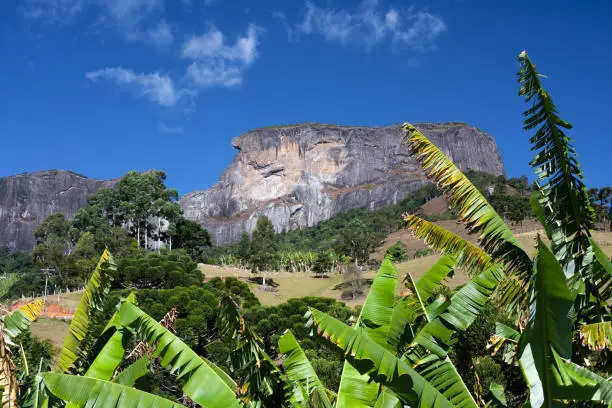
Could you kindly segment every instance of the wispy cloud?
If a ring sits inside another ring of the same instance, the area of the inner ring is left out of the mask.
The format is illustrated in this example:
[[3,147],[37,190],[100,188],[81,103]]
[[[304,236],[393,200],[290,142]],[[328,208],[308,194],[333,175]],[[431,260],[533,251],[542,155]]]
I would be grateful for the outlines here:
[[376,0],[364,0],[357,9],[353,11],[320,7],[309,1],[305,2],[307,10],[303,22],[296,27],[297,32],[305,34],[318,34],[323,36],[326,40],[346,44],[362,45],[369,48],[389,40],[406,45],[416,50],[423,50],[432,45],[433,41],[445,30],[446,26],[442,18],[428,12],[411,9],[401,11],[391,8],[386,10],[381,8]]
[[271,13],[273,18],[279,20],[282,25],[285,29],[287,33],[288,39],[291,43],[295,37],[294,33],[296,29],[290,25],[288,21],[287,15],[283,11],[277,10],[273,10]]
[[47,21],[46,22],[58,24],[70,22],[73,18],[81,12],[86,5],[87,0],[26,0],[23,5],[23,13],[28,18]]
[[[112,67],[86,73],[86,78],[92,81],[104,79],[128,88],[141,95],[147,96],[150,100],[165,106],[173,106],[183,99],[195,96],[205,88],[216,87],[230,87],[238,85],[242,82],[246,68],[253,63],[258,54],[258,33],[262,30],[254,25],[250,25],[245,35],[237,38],[233,44],[226,43],[224,34],[213,26],[204,34],[187,39],[182,47],[181,58],[188,61],[184,77],[178,81],[179,87],[170,75],[156,72],[150,73],[138,73],[122,67]],[[160,34],[157,43],[164,43],[164,35]]]
[[187,89],[177,90],[171,77],[170,76],[157,73],[135,73],[134,71],[120,67],[114,67],[86,73],[86,78],[92,81],[103,79],[114,82],[122,86],[126,86],[149,98],[153,101],[165,106],[170,106],[174,105],[182,98],[190,93]]
[[[225,34],[212,24],[203,34],[189,36],[172,55],[180,57],[182,67],[172,69],[163,74],[158,71],[138,72],[123,66],[112,66],[86,73],[85,77],[91,81],[104,80],[128,89],[163,106],[173,106],[185,99],[193,98],[205,89],[212,87],[233,87],[243,82],[247,68],[252,65],[258,56],[259,39],[263,29],[251,23],[244,33],[233,38]],[[170,4],[170,0],[22,0],[21,10],[26,17],[51,24],[91,23],[92,27],[103,27],[118,33],[125,41],[146,43],[160,50],[169,50],[175,43],[175,37],[185,29],[170,23],[164,14],[165,8]],[[198,0],[198,7],[205,7],[220,3],[220,0]],[[188,8],[196,5],[195,1],[181,0],[180,5]]]
[[85,11],[93,10],[97,11],[94,24],[101,24],[114,31],[119,32],[122,37],[129,41],[141,41],[149,43],[159,48],[166,48],[174,41],[171,29],[167,22],[159,17],[164,5],[164,0],[24,0],[23,12],[26,17],[52,24],[68,24],[74,22],[78,16],[86,14]]
[[146,31],[146,36],[151,44],[160,49],[165,49],[172,45],[174,41],[174,36],[172,30],[170,26],[166,21],[162,19],[158,24],[151,28]]
[[187,69],[187,79],[195,86],[201,88],[216,86],[233,86],[241,83],[246,69],[256,58],[258,54],[258,35],[262,30],[252,23],[248,29],[246,35],[238,37],[232,45],[226,43],[224,34],[214,26],[210,27],[208,31],[201,35],[194,35],[184,43],[181,54],[183,59],[188,59],[193,61]]
[[178,126],[174,127],[170,126],[170,127],[159,123],[158,128],[159,132],[165,133],[178,134],[182,133],[184,132],[184,128],[182,126]]

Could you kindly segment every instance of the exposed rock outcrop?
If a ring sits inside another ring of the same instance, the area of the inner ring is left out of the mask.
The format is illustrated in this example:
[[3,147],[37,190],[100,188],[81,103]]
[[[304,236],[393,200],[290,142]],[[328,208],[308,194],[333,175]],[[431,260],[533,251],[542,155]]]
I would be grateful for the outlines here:
[[69,171],[59,170],[49,170],[22,174],[0,178],[0,245],[5,245],[17,250],[28,250],[34,247],[33,231],[44,219],[47,215],[57,212],[62,212],[69,218],[73,217],[78,209],[86,204],[88,196],[103,188],[113,187],[117,180],[95,180]]
[[[395,203],[427,181],[416,162],[409,157],[408,151],[402,140],[403,133],[399,125],[376,128],[313,124],[288,125],[253,130],[233,139],[232,144],[238,151],[232,163],[222,174],[218,182],[210,189],[187,194],[179,200],[186,217],[198,222],[208,229],[214,242],[220,244],[236,242],[244,231],[253,232],[258,216],[265,215],[271,219],[277,231],[315,225],[337,213],[360,207],[377,208]],[[474,169],[498,175],[504,174],[503,163],[493,137],[471,126],[460,123],[447,123],[437,124],[423,123],[415,125],[463,170]]]

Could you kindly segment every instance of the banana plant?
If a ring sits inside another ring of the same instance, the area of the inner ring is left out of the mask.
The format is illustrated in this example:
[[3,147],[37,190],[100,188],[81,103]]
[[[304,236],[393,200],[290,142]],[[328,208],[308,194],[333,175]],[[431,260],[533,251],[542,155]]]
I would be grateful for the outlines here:
[[87,350],[83,350],[83,342],[90,328],[92,315],[94,311],[101,308],[105,297],[109,292],[113,274],[116,270],[116,265],[112,256],[109,251],[105,249],[94,271],[87,284],[71,323],[55,367],[55,371],[64,373],[75,369],[74,364]]
[[306,401],[309,406],[319,408],[332,408],[332,404],[329,397],[329,392],[325,388],[318,377],[313,367],[290,330],[287,330],[279,339],[278,343],[280,352],[286,355],[283,365],[288,378],[299,386],[299,391],[303,393],[301,400]]
[[[487,301],[494,296],[505,306],[528,316],[528,326],[522,334],[512,333],[513,340],[518,343],[518,356],[523,373],[530,390],[529,400],[532,407],[549,406],[561,400],[592,400],[611,403],[610,382],[571,361],[573,336],[578,326],[585,342],[599,348],[609,345],[609,308],[612,271],[610,263],[590,236],[592,213],[575,153],[562,129],[567,129],[571,126],[560,119],[549,95],[542,89],[538,74],[526,53],[521,53],[520,92],[533,106],[525,112],[525,129],[539,128],[531,139],[537,154],[533,162],[540,184],[537,198],[531,200],[552,244],[552,251],[539,239],[537,256],[531,259],[499,215],[461,171],[413,125],[404,124],[408,147],[425,172],[445,193],[470,232],[478,236],[479,247],[443,229],[413,215],[405,215],[406,226],[433,248],[455,258],[458,265],[475,277],[448,301],[428,307],[421,302],[404,302],[404,308],[410,311],[421,309],[417,316],[427,317],[425,325],[409,320],[414,336],[404,355],[400,358],[381,350],[377,341],[379,332],[384,329],[384,319],[377,315],[370,327],[349,327],[316,310],[311,310],[311,320],[321,334],[343,350],[348,362],[371,381],[380,383],[405,404],[433,405],[476,406],[474,399],[459,385],[458,374],[452,372],[448,355],[455,343],[457,332],[467,329],[482,310]],[[578,307],[596,322],[572,319]],[[379,306],[378,314],[390,313]],[[504,398],[496,398],[496,404],[503,404]],[[399,316],[416,316],[405,312]],[[341,402],[342,388],[337,397]]]
[[292,403],[289,389],[292,388],[288,382],[286,377],[267,354],[264,349],[262,340],[248,327],[239,307],[229,295],[223,294],[220,301],[218,327],[222,338],[236,343],[234,349],[230,354],[229,363],[231,371],[238,380],[238,388],[244,402],[259,404],[263,407],[275,407],[290,406]]
[[[12,342],[16,337],[29,327],[30,323],[36,320],[43,310],[44,305],[42,300],[38,299],[0,317],[0,326],[2,330],[0,337],[0,390],[2,390],[2,408],[17,408],[17,395],[19,384],[15,375],[15,371],[16,367],[11,358],[12,352],[9,346],[17,346]],[[20,345],[20,349],[23,355],[23,349]]]
[[[409,390],[398,390],[394,385],[383,382],[383,388],[373,380],[370,372],[363,371],[363,367],[371,367],[372,363],[351,359],[352,353],[359,353],[361,349],[354,349],[351,341],[332,331],[327,331],[329,327],[339,328],[351,338],[356,333],[355,341],[370,342],[372,347],[382,347],[386,353],[376,358],[389,359],[388,364],[394,364],[398,367],[411,367],[408,375],[416,384],[427,385],[425,394],[416,396],[417,400],[424,401],[431,399],[450,406],[477,407],[476,403],[451,362],[448,358],[439,358],[418,342],[420,330],[429,326],[429,321],[436,321],[437,315],[450,306],[442,299],[432,296],[437,288],[452,272],[455,265],[455,257],[447,256],[441,259],[415,283],[409,275],[407,279],[408,292],[396,301],[397,272],[390,260],[385,260],[379,270],[354,328],[333,320],[322,312],[311,310],[311,322],[323,333],[329,334],[329,339],[343,350],[347,356],[340,383],[336,407],[352,406],[373,407],[384,406],[395,407],[405,403],[414,403],[415,396],[399,395]],[[376,360],[375,366],[384,360]]]

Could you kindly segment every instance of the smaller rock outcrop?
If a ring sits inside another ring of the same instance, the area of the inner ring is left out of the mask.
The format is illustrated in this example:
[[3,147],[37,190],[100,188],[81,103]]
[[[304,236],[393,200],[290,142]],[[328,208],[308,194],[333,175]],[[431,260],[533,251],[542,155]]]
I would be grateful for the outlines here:
[[118,180],[101,180],[91,179],[73,172],[62,170],[49,170],[21,174],[0,178],[0,244],[16,250],[29,250],[33,248],[35,243],[33,234],[35,229],[48,215],[58,212],[62,212],[69,218],[75,217],[76,211],[87,203],[87,197],[102,188],[109,188],[114,186]]

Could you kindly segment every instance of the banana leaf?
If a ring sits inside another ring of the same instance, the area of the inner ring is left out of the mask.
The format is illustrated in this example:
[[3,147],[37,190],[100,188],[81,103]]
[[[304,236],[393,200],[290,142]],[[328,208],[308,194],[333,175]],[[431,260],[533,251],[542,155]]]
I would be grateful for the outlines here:
[[352,328],[324,313],[311,308],[309,315],[309,323],[315,326],[319,335],[336,345],[344,352],[345,357],[358,372],[363,375],[368,375],[371,380],[387,387],[405,404],[410,406],[427,407],[449,407],[453,406],[445,397],[420,375],[405,361],[398,358],[385,347],[370,339],[363,328]]
[[82,343],[89,331],[93,310],[101,308],[103,304],[103,300],[110,290],[110,285],[112,278],[112,274],[116,269],[116,265],[109,251],[105,249],[94,271],[87,284],[70,326],[55,367],[55,371],[65,372],[72,368],[75,362],[83,352],[81,349]]
[[20,307],[20,308],[13,311],[7,314],[3,317],[4,325],[4,332],[5,336],[8,336],[7,341],[16,337],[29,327],[29,325],[39,317],[43,310],[44,304],[43,300],[38,299]]
[[456,332],[465,330],[474,322],[505,276],[500,267],[494,266],[475,277],[466,285],[453,295],[447,308],[440,314],[419,331],[413,342],[423,347],[442,358],[446,357],[450,349],[456,342]]
[[612,404],[612,382],[590,371],[583,367],[569,361],[564,361],[563,366],[570,379],[570,384],[566,384],[556,387],[555,392],[555,398],[561,400],[572,400],[593,401],[602,402],[608,404]]
[[293,385],[288,382],[283,374],[270,357],[265,353],[263,342],[248,326],[237,303],[228,294],[222,294],[220,302],[220,309],[218,321],[219,332],[222,338],[228,341],[235,341],[235,346],[229,357],[230,369],[238,382],[243,400],[256,402],[266,407],[278,407],[290,405],[292,399],[295,395]]
[[128,408],[176,408],[184,406],[158,396],[139,390],[119,384],[92,378],[49,372],[41,375],[43,383],[52,395],[77,407],[102,408],[124,407]]
[[607,349],[612,351],[612,322],[610,321],[581,325],[578,331],[580,340],[581,340],[582,344],[592,350],[600,352],[607,348]]
[[526,329],[520,341],[519,348],[519,362],[530,391],[530,401],[532,408],[552,405],[554,390],[557,385],[567,385],[571,383],[562,360],[571,358],[571,333],[573,324],[570,314],[574,298],[568,287],[565,275],[562,270],[561,266],[549,248],[538,238],[536,263],[531,290],[531,301],[529,318]]
[[404,219],[407,227],[414,233],[417,238],[423,239],[428,246],[455,258],[456,265],[465,269],[468,274],[472,276],[492,267],[495,263],[491,258],[491,256],[475,245],[453,233],[439,226],[414,215],[405,215]]
[[[397,272],[391,260],[385,259],[376,275],[355,326],[361,328],[377,343],[386,348],[388,344],[387,339],[393,314],[395,301],[395,292],[397,284]],[[370,381],[368,376],[355,369],[349,361],[345,361],[343,367],[336,403],[336,408],[351,407],[374,407],[378,398],[380,390],[378,385]]]
[[457,332],[466,330],[474,321],[482,310],[504,276],[500,268],[495,266],[475,277],[454,295],[443,309],[418,332],[408,350],[404,355],[404,359],[410,362],[414,369],[439,391],[456,407],[477,407],[476,402],[453,364],[448,357],[448,353],[457,340]]
[[236,390],[227,383],[227,379],[223,377],[204,360],[188,347],[185,343],[164,327],[137,307],[129,302],[123,302],[119,311],[120,321],[122,326],[140,334],[148,344],[155,348],[154,357],[160,357],[162,366],[169,368],[171,372],[177,375],[178,379],[184,381],[182,391],[194,401],[206,408],[219,407],[232,407],[237,408],[241,405],[235,394]]
[[312,366],[291,331],[288,330],[279,338],[278,343],[280,352],[286,355],[283,366],[289,379],[297,382],[305,389],[312,407],[316,408],[320,407],[331,408],[332,404],[329,400],[325,389]]
[[412,155],[420,164],[427,176],[435,181],[438,187],[450,195],[450,201],[452,206],[457,209],[458,214],[464,221],[471,232],[479,234],[481,247],[497,262],[503,262],[508,271],[514,271],[523,275],[530,272],[532,268],[531,260],[502,219],[479,191],[461,171],[442,152],[411,124],[405,123],[403,128],[407,131],[406,142]]
[[150,372],[150,365],[151,361],[148,355],[140,358],[133,363],[127,367],[113,379],[113,382],[124,385],[124,386],[133,387],[137,380]]
[[0,390],[2,394],[2,408],[17,408],[17,391],[19,384],[15,376],[15,371],[16,367],[11,358],[12,354],[5,340],[7,336],[0,336]]
[[525,130],[537,129],[530,139],[535,156],[531,163],[538,178],[539,189],[541,193],[539,199],[543,212],[537,217],[543,221],[548,232],[554,232],[551,236],[552,250],[560,262],[567,277],[571,277],[578,269],[589,268],[590,232],[594,225],[595,213],[590,203],[587,191],[583,181],[583,176],[572,141],[564,132],[573,126],[559,117],[557,109],[549,93],[544,89],[541,81],[542,75],[538,73],[528,54],[524,51],[518,55],[520,70],[518,74],[520,86],[519,95],[524,97],[531,106],[523,113]]
[[400,400],[389,388],[385,387],[380,394],[375,404],[374,408],[402,408],[402,404]]
[[[125,346],[132,337],[132,333],[120,326],[120,317],[117,310],[109,320],[99,339],[101,341],[106,341],[87,370],[84,376],[108,381],[112,379],[114,374],[124,357],[125,351]],[[123,302],[129,302],[136,305],[136,297],[133,291],[128,296],[119,303],[119,305]]]
[[404,346],[413,340],[416,332],[423,325],[419,322],[426,322],[434,318],[442,309],[441,296],[431,302],[427,301],[432,297],[434,292],[441,284],[443,280],[452,275],[455,262],[454,257],[446,255],[439,259],[416,283],[408,271],[404,281],[410,295],[400,297],[394,306],[387,334],[387,340],[388,348],[398,354],[403,354]]

